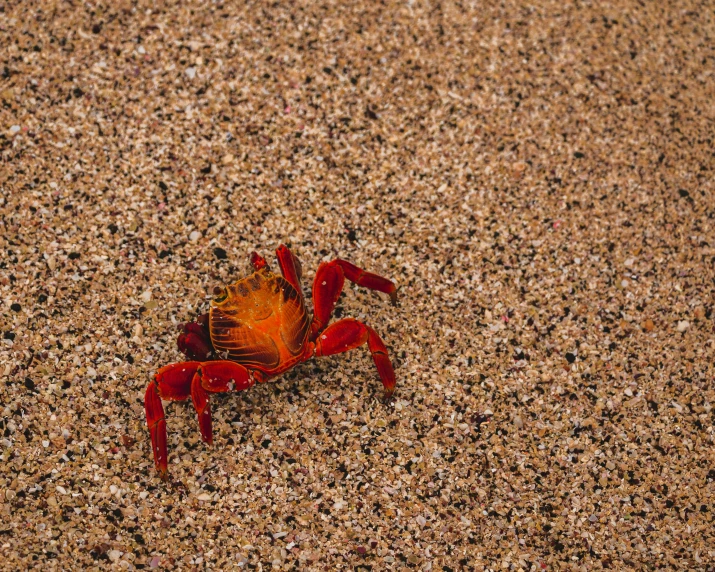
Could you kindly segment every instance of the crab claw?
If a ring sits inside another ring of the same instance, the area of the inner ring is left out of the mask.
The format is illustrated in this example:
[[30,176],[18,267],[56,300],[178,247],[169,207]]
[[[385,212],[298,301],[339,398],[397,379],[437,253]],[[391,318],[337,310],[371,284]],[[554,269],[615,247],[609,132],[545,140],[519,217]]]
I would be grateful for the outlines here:
[[264,258],[255,251],[251,253],[250,260],[253,267],[256,272],[264,268],[268,268],[268,264]]
[[212,353],[213,349],[210,340],[210,338],[205,328],[197,322],[191,322],[181,326],[182,332],[178,339],[178,349],[191,360],[200,361],[207,361]]

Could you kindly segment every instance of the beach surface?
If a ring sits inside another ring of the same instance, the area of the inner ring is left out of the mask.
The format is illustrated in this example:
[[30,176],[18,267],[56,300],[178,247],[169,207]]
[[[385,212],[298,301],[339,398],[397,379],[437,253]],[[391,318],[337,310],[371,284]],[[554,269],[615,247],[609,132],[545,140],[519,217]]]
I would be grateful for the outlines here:
[[[0,569],[5,570],[677,570],[715,569],[714,299],[715,281],[715,20],[711,2],[258,2],[12,2],[0,5],[0,479]],[[180,325],[207,311],[214,287],[248,276],[254,249],[277,270],[274,251],[286,243],[302,262],[306,303],[319,262],[341,257],[400,286],[397,307],[385,295],[346,284],[335,317],[354,317],[375,328],[387,345],[398,378],[395,396],[388,404],[367,348],[304,363],[277,380],[240,393],[212,396],[214,445],[202,443],[191,401],[168,403],[169,481],[161,481],[154,468],[144,410],[144,390],[159,367],[183,360],[176,343]]]

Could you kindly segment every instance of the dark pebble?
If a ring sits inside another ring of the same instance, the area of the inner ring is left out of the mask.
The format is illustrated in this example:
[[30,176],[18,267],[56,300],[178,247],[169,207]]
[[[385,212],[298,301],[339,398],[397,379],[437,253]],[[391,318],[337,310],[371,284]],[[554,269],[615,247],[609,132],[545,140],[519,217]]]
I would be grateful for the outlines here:
[[368,106],[365,111],[365,116],[370,119],[373,120],[377,120],[378,118],[377,114],[371,109]]

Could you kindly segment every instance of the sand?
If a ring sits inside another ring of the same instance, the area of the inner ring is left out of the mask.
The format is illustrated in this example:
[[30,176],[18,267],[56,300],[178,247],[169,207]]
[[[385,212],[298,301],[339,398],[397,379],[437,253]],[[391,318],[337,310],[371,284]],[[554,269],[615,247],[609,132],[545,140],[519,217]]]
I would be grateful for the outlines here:
[[[715,19],[709,2],[414,2],[251,3],[7,2],[0,6],[0,369],[0,568],[4,570],[234,570],[574,570],[715,569],[714,324]],[[207,309],[213,287],[247,276],[253,249],[270,259],[283,242],[302,260],[306,298],[319,261],[343,257],[400,285],[397,308],[383,295],[348,285],[337,314],[357,318],[377,329],[389,348],[397,374],[396,396],[387,406],[368,350],[307,362],[275,382],[213,398],[215,444],[203,444],[190,402],[168,405],[170,480],[164,484],[154,470],[143,408],[144,389],[158,367],[183,359],[176,346],[177,326]]]

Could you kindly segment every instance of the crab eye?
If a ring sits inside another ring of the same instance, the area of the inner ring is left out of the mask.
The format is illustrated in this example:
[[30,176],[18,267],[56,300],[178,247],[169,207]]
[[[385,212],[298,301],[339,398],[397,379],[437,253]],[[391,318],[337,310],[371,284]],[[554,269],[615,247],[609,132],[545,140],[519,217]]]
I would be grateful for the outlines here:
[[218,287],[215,287],[213,292],[214,296],[214,302],[219,303],[225,301],[228,295],[226,288],[220,287],[216,286]]

